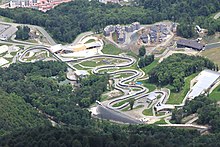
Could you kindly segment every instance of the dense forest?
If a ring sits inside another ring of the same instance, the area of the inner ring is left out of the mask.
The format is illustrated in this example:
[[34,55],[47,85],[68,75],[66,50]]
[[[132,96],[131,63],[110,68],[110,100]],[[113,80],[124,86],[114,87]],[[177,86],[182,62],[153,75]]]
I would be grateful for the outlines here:
[[197,123],[203,125],[207,125],[211,126],[211,131],[214,132],[220,132],[220,117],[219,119],[220,110],[219,105],[213,100],[205,96],[201,96],[197,97],[193,100],[189,102],[188,100],[183,108],[174,110],[172,114],[172,120],[176,123],[181,123],[181,120],[185,117],[196,113],[198,114],[198,118]]
[[11,134],[0,139],[0,146],[3,146],[26,147],[40,146],[45,147],[90,147],[125,147],[129,146],[133,147],[144,146],[160,147],[169,146],[169,147],[176,146],[189,146],[193,144],[192,139],[198,137],[198,132],[191,130],[174,129],[168,128],[164,128],[153,126],[131,126],[121,127],[117,125],[112,125],[107,123],[103,123],[98,130],[88,128],[84,128],[76,127],[74,129],[66,128],[40,127],[33,129],[26,129],[21,132]]
[[51,127],[37,127],[33,129],[24,129],[23,131],[15,132],[9,135],[0,138],[0,146],[5,147],[32,147],[36,146],[43,147],[178,147],[216,147],[220,146],[219,138],[220,133],[200,136],[197,131],[169,128],[165,128],[154,126],[146,126],[141,125],[137,126],[126,126],[122,127],[118,125],[113,125],[106,123],[102,123],[97,130],[89,128],[83,128],[79,127],[69,128],[61,127],[63,128]]
[[5,92],[2,90],[0,90],[0,113],[1,111],[0,120],[0,136],[7,134],[16,130],[25,128],[41,126],[48,124],[49,124],[49,122],[44,116],[39,113],[30,105],[25,102],[23,98],[18,96],[15,94],[9,94]]
[[213,70],[219,69],[218,68],[218,66],[208,59],[200,56],[191,56],[184,54],[174,54],[165,59],[159,64],[149,72],[149,81],[156,84],[161,86],[168,85],[168,84],[172,85],[177,92],[180,91],[184,84],[184,78],[191,75],[191,74],[199,72],[206,68]]
[[[90,113],[86,109],[82,109],[81,106],[86,107],[95,102],[95,100],[99,100],[101,95],[106,89],[108,78],[108,76],[96,75],[89,76],[88,78],[82,80],[82,86],[72,91],[72,86],[66,81],[60,81],[65,74],[67,67],[65,63],[57,62],[44,62],[40,62],[21,64],[13,64],[8,68],[0,68],[0,87],[4,92],[0,95],[5,98],[4,93],[10,97],[14,99],[17,97],[17,103],[25,102],[30,105],[26,107],[19,106],[21,107],[19,112],[16,113],[21,113],[20,111],[26,111],[24,114],[28,113],[22,122],[16,124],[16,119],[12,119],[16,116],[15,112],[17,108],[15,106],[11,115],[8,115],[11,113],[6,113],[2,116],[12,116],[5,121],[11,121],[12,122],[7,124],[1,129],[10,130],[10,127],[19,128],[23,126],[27,127],[21,124],[27,121],[27,126],[36,126],[36,122],[32,120],[39,115],[32,112],[30,106],[34,107],[39,110],[48,115],[54,120],[59,123],[70,125],[79,125],[86,126],[91,124]],[[13,105],[9,106],[10,104],[10,100],[7,104],[5,101],[5,107],[11,108],[11,106],[16,105],[16,100]],[[39,117],[39,124],[42,124],[41,121],[44,122]],[[16,118],[21,120],[22,118]],[[31,122],[34,125],[30,125]],[[37,121],[38,119],[34,119]]]
[[30,28],[27,26],[20,26],[16,27],[19,29],[16,31],[16,38],[14,39],[27,40],[29,39]]
[[123,6],[116,4],[104,4],[94,0],[90,1],[84,0],[76,0],[68,3],[62,4],[47,12],[46,13],[40,12],[36,10],[19,8],[13,9],[0,9],[0,15],[8,17],[13,19],[17,22],[27,24],[33,24],[45,27],[48,32],[59,42],[72,42],[75,37],[80,33],[87,31],[92,30],[96,32],[100,32],[106,25],[115,24],[129,24],[135,21],[139,21],[143,24],[149,24],[163,20],[171,20],[180,23],[179,28],[178,34],[187,37],[192,37],[194,33],[192,31],[196,24],[209,30],[209,34],[212,34],[216,31],[220,31],[220,20],[214,20],[210,15],[220,10],[220,4],[219,0],[150,0],[139,0],[131,6]]

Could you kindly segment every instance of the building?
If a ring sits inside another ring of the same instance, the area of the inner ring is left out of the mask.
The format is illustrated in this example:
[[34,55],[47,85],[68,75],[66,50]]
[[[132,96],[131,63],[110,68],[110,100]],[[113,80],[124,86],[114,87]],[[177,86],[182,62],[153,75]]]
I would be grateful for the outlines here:
[[139,30],[140,28],[140,24],[139,22],[135,22],[130,25],[123,26],[119,24],[115,25],[116,26],[111,25],[107,26],[104,28],[104,33],[103,31],[104,36],[110,36],[112,32],[113,33],[115,32],[117,35],[117,43],[123,44],[125,41],[126,37],[126,33],[131,33],[135,31],[135,30]]
[[176,42],[178,48],[185,48],[185,47],[194,49],[200,51],[204,49],[205,45],[197,42],[198,41],[183,39],[181,39]]
[[142,34],[140,37],[140,38],[142,41],[142,42],[146,44],[147,42],[148,44],[148,35]]
[[125,41],[125,36],[126,38],[124,31],[120,31],[118,34],[118,37],[117,42],[121,44],[123,44]]
[[151,31],[149,35],[150,35],[150,39],[151,43],[153,43],[157,41],[157,32],[153,31]]
[[4,30],[0,35],[0,40],[8,40],[12,35],[16,33],[17,29],[16,27],[12,26],[10,26],[10,27]]
[[147,94],[147,102],[151,102],[157,99],[158,94],[154,93],[156,92],[151,92],[151,94],[150,92],[148,96]]
[[77,79],[82,78],[84,78],[88,76],[90,74],[85,70],[76,70],[75,73],[75,77],[76,75]]
[[133,30],[139,30],[140,28],[140,23],[138,22],[133,22],[132,24]]
[[49,10],[62,3],[66,2],[70,2],[72,0],[11,0],[8,7],[11,8],[21,7],[30,8],[37,9],[41,11],[45,12]]
[[204,94],[209,91],[212,87],[213,86],[220,80],[220,73],[218,72],[216,72],[211,70],[205,69],[207,70],[204,70],[200,73],[196,79],[196,83],[190,90],[187,95],[187,98],[191,100],[198,96],[202,94]]
[[134,30],[132,26],[133,25],[128,25],[130,26],[125,26],[125,31],[128,32],[133,32]]
[[104,28],[104,35],[106,36],[110,36],[110,33],[115,32],[115,26],[111,25],[107,26]]
[[160,24],[159,27],[161,33],[165,35],[168,35],[169,33],[167,26],[164,24]]
[[119,3],[119,0],[99,0],[99,2],[107,4],[108,3]]
[[50,51],[53,53],[59,52],[63,49],[62,48],[61,44],[58,44],[50,47]]

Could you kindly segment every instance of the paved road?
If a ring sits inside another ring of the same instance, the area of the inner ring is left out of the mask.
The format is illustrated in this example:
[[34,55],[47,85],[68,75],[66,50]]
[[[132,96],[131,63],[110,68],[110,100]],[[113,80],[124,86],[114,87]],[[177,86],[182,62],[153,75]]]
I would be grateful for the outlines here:
[[37,28],[48,41],[50,45],[56,45],[56,43],[52,38],[44,29],[44,28],[37,26],[28,24],[24,24],[12,23],[4,22],[0,21],[1,24],[11,25],[15,27],[19,26],[20,25],[25,25],[31,27]]
[[84,37],[94,34],[93,32],[89,31],[90,32],[86,32],[82,33],[76,37],[74,41],[73,40],[73,44],[72,42],[71,45],[75,45],[81,41]]
[[11,39],[12,43],[18,43],[30,45],[38,45],[38,43],[27,42],[25,41],[17,40],[15,39],[16,35],[12,35]]
[[199,125],[187,124],[161,124],[163,125],[159,125],[157,126],[170,127],[174,127],[187,128],[193,128],[203,130],[205,129],[206,131],[208,128],[209,127]]
[[217,48],[220,48],[220,42],[216,42],[216,43],[207,44],[205,47],[205,50]]

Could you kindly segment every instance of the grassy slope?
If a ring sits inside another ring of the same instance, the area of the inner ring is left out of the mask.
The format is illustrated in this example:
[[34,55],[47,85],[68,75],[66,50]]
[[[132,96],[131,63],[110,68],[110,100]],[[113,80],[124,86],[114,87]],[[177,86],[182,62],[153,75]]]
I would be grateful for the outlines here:
[[150,70],[151,70],[158,64],[158,60],[154,60],[151,64],[141,69],[147,74],[148,74]]
[[118,54],[122,53],[121,49],[118,48],[111,44],[106,44],[102,50],[103,53],[106,54],[118,55]]
[[146,109],[141,113],[147,116],[152,116],[153,114],[151,107],[150,109]]
[[190,89],[190,81],[194,78],[195,78],[197,74],[193,74],[191,75],[186,78],[185,79],[185,84],[183,88],[180,92],[177,93],[171,92],[170,96],[167,102],[169,104],[180,104],[183,100],[187,93]]
[[216,48],[214,49],[210,49],[206,50],[201,53],[203,57],[204,56],[206,57],[215,63],[219,65],[220,65],[220,57],[219,59],[220,55],[220,48]]
[[[158,60],[154,60],[151,64],[141,69],[146,73],[144,74],[148,74],[150,70],[151,70],[158,64]],[[139,81],[142,82],[145,87],[149,89],[149,92],[153,91],[158,87],[154,84],[152,84],[147,81],[149,80],[145,80],[143,81]]]
[[156,85],[149,83],[148,80],[144,80],[146,81],[139,81],[143,83],[144,87],[148,88],[149,90],[149,92],[153,91],[157,88]]
[[[0,20],[4,22],[13,22],[13,20],[9,18],[1,16],[0,15]],[[0,0],[0,2],[1,4],[1,0]]]
[[210,98],[216,100],[216,101],[220,101],[220,84],[219,86],[215,88],[209,96]]
[[164,119],[162,119],[158,121],[153,124],[167,124]]

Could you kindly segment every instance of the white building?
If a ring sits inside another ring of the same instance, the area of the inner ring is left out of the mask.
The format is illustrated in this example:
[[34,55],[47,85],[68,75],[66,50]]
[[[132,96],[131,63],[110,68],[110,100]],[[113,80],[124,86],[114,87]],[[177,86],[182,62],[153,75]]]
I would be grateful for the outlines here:
[[218,80],[219,82],[220,77],[220,73],[218,72],[217,72],[210,70],[203,70],[198,76],[196,80],[196,84],[191,88],[187,96],[190,100],[194,99],[196,97],[209,91],[211,87],[215,85]]

